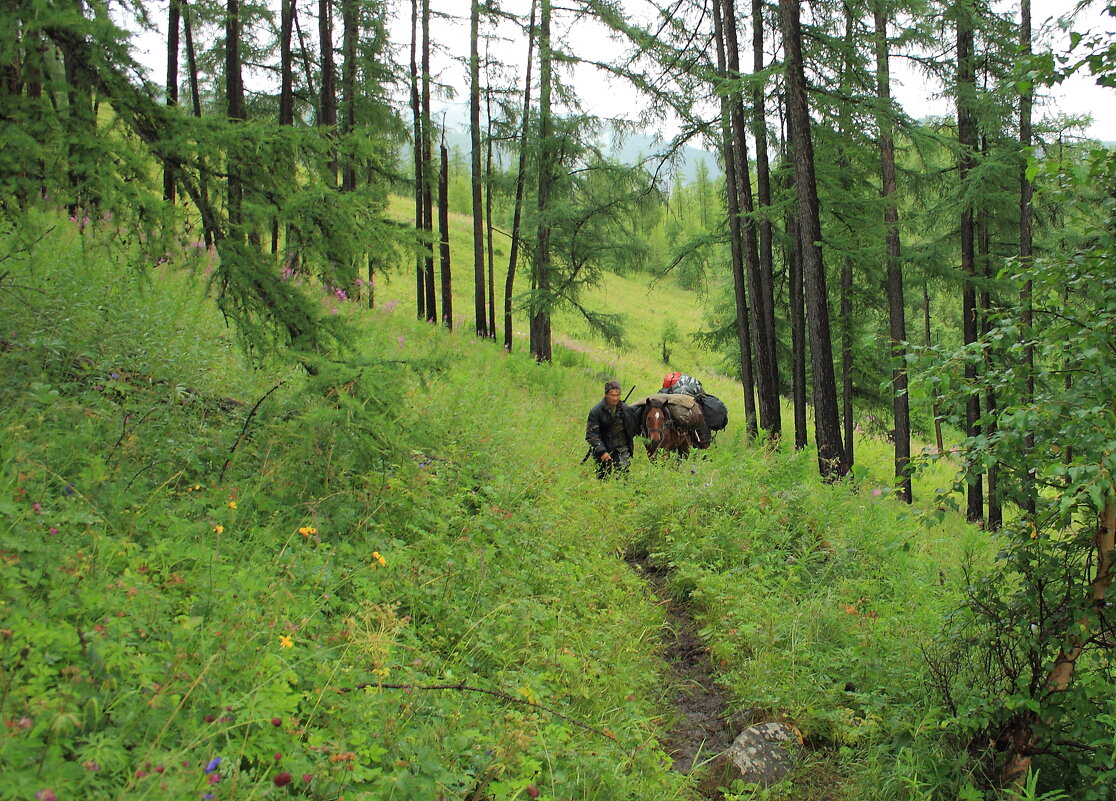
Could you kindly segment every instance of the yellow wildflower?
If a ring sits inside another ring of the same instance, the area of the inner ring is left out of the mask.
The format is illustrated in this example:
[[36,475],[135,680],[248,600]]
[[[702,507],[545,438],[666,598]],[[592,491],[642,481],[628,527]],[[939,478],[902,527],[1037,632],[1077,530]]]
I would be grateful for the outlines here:
[[298,528],[298,533],[305,537],[309,537],[318,533],[316,528],[312,526],[306,526]]
[[213,530],[219,535],[223,533],[224,529],[223,525],[218,524],[214,526]]
[[386,561],[382,555],[378,552],[374,551],[372,554],[372,558],[382,566],[386,566]]
[[281,635],[279,639],[280,645],[283,648],[288,648],[293,647],[293,641],[289,635]]
[[231,509],[236,509],[237,505],[235,501],[230,501],[227,506]]

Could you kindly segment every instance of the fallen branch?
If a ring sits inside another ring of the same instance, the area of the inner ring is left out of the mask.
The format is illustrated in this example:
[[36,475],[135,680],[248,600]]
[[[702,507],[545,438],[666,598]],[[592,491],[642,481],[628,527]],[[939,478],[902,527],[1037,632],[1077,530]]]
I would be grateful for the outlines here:
[[220,473],[219,482],[223,481],[225,473],[231,462],[232,457],[245,435],[249,424],[263,402],[271,394],[287,382],[283,381],[273,387],[258,400],[249,413],[236,440],[231,448]]

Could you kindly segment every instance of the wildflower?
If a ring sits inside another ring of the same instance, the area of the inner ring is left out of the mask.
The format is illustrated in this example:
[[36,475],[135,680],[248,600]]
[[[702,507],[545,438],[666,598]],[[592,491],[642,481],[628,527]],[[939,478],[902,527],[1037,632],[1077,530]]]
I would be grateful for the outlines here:
[[274,727],[278,727],[282,725],[282,720],[278,717],[274,717],[271,719],[271,723]]
[[221,774],[214,772],[208,774],[206,779],[207,783],[211,785],[219,783],[221,779]]
[[58,534],[60,530],[56,527],[52,526],[49,530],[49,534],[53,536]]
[[405,342],[405,336],[402,335],[398,337],[398,343],[400,347],[404,346]]
[[309,537],[318,533],[317,529],[312,526],[306,526],[298,528],[298,533],[305,537]]
[[75,492],[75,488],[73,484],[69,482],[63,490],[64,495],[68,496],[72,496]]
[[386,561],[382,555],[379,552],[375,551],[372,554],[372,558],[382,566],[386,566]]
[[280,643],[280,647],[284,648],[288,648],[293,647],[293,641],[289,635],[281,635],[279,639]]
[[873,492],[873,496],[879,497],[882,493],[882,489],[875,489]]
[[43,789],[36,793],[35,796],[36,801],[56,801],[57,797],[53,790],[49,789]]
[[309,783],[313,780],[311,779],[313,778],[311,774],[303,774],[301,778],[304,783]]
[[848,605],[844,610],[846,614],[856,614],[857,612],[855,605]]
[[92,772],[96,772],[101,770],[101,765],[94,761],[90,760],[83,763],[83,767],[88,771]]
[[120,374],[116,372],[112,372],[111,374],[110,372],[110,378],[114,380],[118,379],[120,378]]
[[237,509],[237,505],[235,501],[229,501],[228,506],[231,509]]
[[290,772],[283,772],[276,775],[273,779],[273,783],[278,787],[282,787],[290,783],[292,779]]
[[214,531],[219,535],[223,533],[224,529],[223,525],[218,524],[213,527]]
[[41,504],[37,502],[36,502],[32,504],[32,506],[33,510],[36,514],[41,513]]
[[345,290],[341,288],[337,288],[334,293],[336,297],[342,300],[347,299],[347,294]]
[[222,757],[218,756],[212,759],[207,765],[204,772],[207,774],[214,772],[218,768],[222,761]]

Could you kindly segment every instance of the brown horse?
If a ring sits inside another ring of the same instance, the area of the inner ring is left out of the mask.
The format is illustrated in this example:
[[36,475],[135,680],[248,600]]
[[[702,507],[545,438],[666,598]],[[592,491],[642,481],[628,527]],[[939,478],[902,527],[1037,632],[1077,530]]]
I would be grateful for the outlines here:
[[649,400],[644,418],[643,432],[649,441],[646,445],[649,458],[654,458],[660,450],[666,453],[676,453],[683,458],[687,457],[693,444],[689,431],[680,428],[672,421],[668,409],[661,401]]

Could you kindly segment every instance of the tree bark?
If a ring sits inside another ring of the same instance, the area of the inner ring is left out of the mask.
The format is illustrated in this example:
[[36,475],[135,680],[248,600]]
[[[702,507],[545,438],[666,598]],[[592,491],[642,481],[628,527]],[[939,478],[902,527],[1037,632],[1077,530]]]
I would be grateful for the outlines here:
[[[235,121],[243,119],[243,88],[239,55],[239,34],[240,30],[239,7],[239,0],[227,0],[226,13],[226,80],[227,114],[229,119]],[[243,198],[243,187],[236,156],[230,152],[227,161],[227,207],[231,232],[235,232],[241,223],[241,210]]]
[[[802,247],[797,218],[795,210],[787,210],[786,217],[787,256],[790,288],[790,310],[792,345],[792,392],[794,412],[795,449],[800,450],[808,445],[807,413],[805,306],[802,265]],[[788,188],[793,187],[793,177],[788,175]]]
[[[181,26],[181,11],[178,0],[169,0],[167,53],[166,96],[166,105],[171,106],[177,106],[179,97],[179,34]],[[163,172],[164,186],[164,201],[174,205],[176,198],[175,173],[173,165],[168,162],[164,162]]]
[[913,501],[913,490],[909,467],[910,459],[910,420],[906,356],[905,295],[901,258],[895,153],[891,112],[892,100],[890,85],[889,52],[886,11],[882,0],[876,0],[874,13],[877,96],[882,109],[878,120],[881,164],[881,188],[884,201],[884,222],[886,230],[886,276],[892,363],[892,395],[894,426],[894,466],[899,498],[909,503]]
[[[1029,85],[1022,90],[1020,100],[1020,123],[1019,136],[1021,155],[1019,174],[1020,199],[1019,230],[1019,253],[1021,267],[1025,270],[1030,269],[1033,259],[1033,186],[1027,175],[1027,159],[1033,143],[1032,121],[1033,99],[1033,89]],[[1021,402],[1024,407],[1030,404],[1034,396],[1035,351],[1031,336],[1031,329],[1033,322],[1033,282],[1028,278],[1021,289],[1021,302],[1023,309],[1024,358],[1026,375],[1024,395]],[[1030,58],[1032,47],[1032,33],[1031,0],[1021,0],[1021,23],[1019,32],[1021,57],[1024,61]],[[1037,493],[1034,469],[1027,468],[1023,489],[1023,509],[1032,520],[1036,513]],[[1025,450],[1028,455],[1034,450],[1034,434],[1028,433],[1025,439]]]
[[[744,398],[746,430],[749,437],[755,437],[758,433],[757,413],[752,365],[753,360],[749,313],[745,290],[743,255],[742,219],[740,214],[737,171],[739,167],[737,153],[733,141],[731,102],[726,95],[721,94],[721,113],[722,151],[725,168],[726,203],[730,236],[730,252],[736,310],[735,320],[739,350],[739,360]],[[724,26],[723,7],[718,3],[713,10],[714,28],[719,76],[724,79],[728,78]]]
[[[944,444],[941,421],[940,395],[935,391],[932,397],[932,412],[934,421],[936,449],[939,454],[944,453]],[[923,283],[923,303],[924,345],[929,349],[932,345],[931,318],[930,298],[927,285]]]
[[523,105],[512,228],[510,239],[509,262],[505,280],[504,303],[504,347],[506,351],[511,352],[513,341],[512,312],[512,301],[521,233],[523,200],[526,176],[526,161],[529,132],[529,114],[531,99],[533,52],[535,41],[535,27],[537,4],[536,0],[532,0],[530,20],[528,30],[528,47],[524,86]]
[[434,173],[432,157],[433,135],[430,108],[430,84],[431,80],[430,65],[430,51],[431,45],[429,32],[430,12],[430,0],[422,0],[422,51],[421,156],[423,164],[422,171],[422,197],[424,232],[426,234],[424,272],[424,295],[426,302],[426,320],[431,323],[438,321],[435,282],[433,228],[433,191],[432,182]]
[[[344,105],[344,114],[341,124],[341,132],[344,137],[351,137],[356,129],[357,87],[357,45],[360,33],[359,28],[358,0],[342,0],[343,42],[343,51],[344,59],[342,77],[342,94]],[[356,165],[350,153],[342,167],[341,188],[343,192],[353,192],[356,188]]]
[[[957,103],[958,143],[960,148],[959,175],[963,198],[965,182],[974,165],[977,138],[975,109],[976,87],[971,10],[965,0],[959,0],[955,5],[957,17]],[[964,277],[963,294],[963,343],[969,346],[977,340],[975,225],[973,208],[968,200],[963,200],[960,222],[961,266]],[[980,521],[984,517],[982,482],[981,475],[969,475],[967,490],[967,516],[970,521]],[[969,394],[966,406],[966,432],[969,437],[979,436],[980,398],[975,390]],[[976,379],[976,367],[968,363],[965,368],[965,381],[972,386]]]
[[453,314],[449,227],[448,188],[449,160],[443,132],[443,137],[440,143],[440,166],[438,182],[438,199],[441,285],[442,299],[442,320],[447,329],[453,330]]
[[470,0],[470,92],[469,103],[470,125],[472,214],[473,231],[475,328],[477,336],[483,338],[488,336],[486,297],[483,194],[482,189],[480,117],[479,27],[480,0]]
[[494,159],[494,150],[492,133],[491,91],[488,73],[488,55],[486,46],[486,127],[488,134],[486,138],[486,153],[484,174],[485,192],[485,225],[487,268],[488,306],[487,331],[489,338],[495,340],[497,329],[496,316],[493,237],[494,231],[493,171]]
[[[417,55],[418,41],[418,0],[411,0],[410,84],[410,94],[412,117],[412,146],[414,185],[415,230],[420,233],[426,231],[424,211],[424,164],[422,156],[423,128],[423,120],[421,112]],[[417,319],[422,320],[426,318],[425,279],[425,246],[416,249],[415,255]]]
[[552,358],[550,320],[550,226],[548,220],[551,188],[554,178],[556,154],[551,140],[552,132],[551,107],[552,57],[550,33],[551,13],[551,0],[541,0],[539,43],[540,68],[539,131],[539,155],[537,201],[538,218],[533,286],[535,295],[532,305],[531,328],[531,352],[537,361],[550,362]]
[[[334,139],[337,122],[336,74],[333,45],[332,0],[319,0],[319,42],[321,63],[320,67],[321,79],[319,124],[326,129],[325,136],[330,139]],[[331,146],[330,151],[329,170],[332,175],[333,187],[337,188],[338,166],[335,147]]]
[[798,216],[802,251],[802,265],[812,369],[816,444],[820,475],[829,480],[835,480],[849,472],[842,445],[833,363],[826,282],[821,246],[821,230],[808,104],[801,49],[800,0],[780,0],[780,13],[786,59],[786,83],[788,127],[792,146]]
[[769,329],[773,331],[773,324],[769,326],[765,318],[763,298],[771,295],[770,288],[764,291],[766,279],[760,268],[746,135],[748,128],[744,119],[743,94],[739,87],[741,75],[735,9],[735,0],[721,0],[723,13],[722,20],[726,61],[726,76],[735,83],[728,99],[730,112],[733,151],[736,169],[735,184],[739,197],[743,253],[746,270],[747,292],[751,299],[752,313],[751,327],[758,399],[759,426],[775,438],[781,426],[778,391],[773,365],[774,344],[768,340]]
[[[770,377],[774,393],[774,407],[769,410],[772,415],[769,432],[772,437],[781,437],[780,377],[778,359],[778,345],[774,296],[774,271],[772,221],[768,215],[772,207],[764,88],[757,83],[752,88],[752,114],[757,184],[757,210],[763,210],[758,220],[759,246],[758,253],[761,297],[753,302],[753,309],[758,321],[762,321],[766,331],[765,338],[769,348]],[[753,52],[753,70],[757,74],[765,70],[763,0],[752,0]]]

